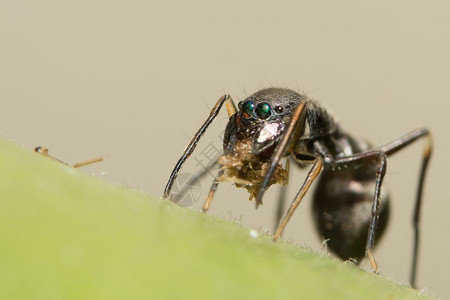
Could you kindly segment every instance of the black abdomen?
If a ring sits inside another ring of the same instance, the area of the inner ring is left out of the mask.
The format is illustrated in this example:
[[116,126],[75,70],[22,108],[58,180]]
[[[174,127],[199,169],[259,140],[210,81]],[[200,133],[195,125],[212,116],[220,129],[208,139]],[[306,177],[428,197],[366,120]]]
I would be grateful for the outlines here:
[[[375,167],[362,168],[358,170],[329,170],[325,169],[319,177],[313,199],[313,213],[315,220],[316,228],[324,239],[328,240],[327,245],[329,249],[343,260],[347,260],[353,258],[359,261],[365,254],[365,249],[368,235],[375,184]],[[388,195],[382,190],[380,201],[380,215],[378,225],[376,232],[375,243],[382,235],[386,227],[389,213]]]

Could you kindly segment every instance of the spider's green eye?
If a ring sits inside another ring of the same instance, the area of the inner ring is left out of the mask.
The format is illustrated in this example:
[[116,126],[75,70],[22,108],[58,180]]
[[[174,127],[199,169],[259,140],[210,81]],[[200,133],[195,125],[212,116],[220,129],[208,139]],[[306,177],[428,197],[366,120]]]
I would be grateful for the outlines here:
[[243,103],[241,109],[244,117],[247,119],[251,118],[251,116],[255,107],[254,103],[251,101],[247,101]]
[[262,119],[267,119],[271,114],[271,107],[268,103],[262,102],[263,103],[259,103],[256,108],[256,114]]

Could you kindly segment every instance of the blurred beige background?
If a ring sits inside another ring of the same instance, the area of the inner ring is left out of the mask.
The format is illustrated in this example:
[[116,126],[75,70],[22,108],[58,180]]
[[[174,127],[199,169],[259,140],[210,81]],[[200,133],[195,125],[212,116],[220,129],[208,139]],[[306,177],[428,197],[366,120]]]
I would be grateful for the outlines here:
[[[350,1],[303,3],[299,1],[281,1],[274,5],[260,2],[223,1],[216,3],[199,0],[172,2],[90,0],[86,1],[3,1],[0,6],[0,135],[30,149],[37,145],[47,145],[53,155],[68,162],[74,162],[104,154],[109,157],[106,162],[85,169],[108,181],[143,190],[154,196],[160,196],[170,172],[190,138],[202,123],[217,99],[225,93],[230,93],[237,101],[263,87],[282,86],[305,92],[331,109],[345,129],[378,145],[388,142],[417,127],[426,126],[433,132],[435,149],[426,183],[422,216],[422,234],[418,284],[443,297],[450,297],[448,290],[450,207],[447,185],[450,147],[449,138],[450,19],[448,13],[450,6],[445,1],[414,4],[409,1],[383,1],[361,4]],[[403,282],[409,279],[412,234],[411,223],[413,202],[423,144],[418,143],[389,160],[386,184],[391,190],[393,202],[390,228],[375,253],[383,274]],[[277,192],[273,187],[266,196],[264,206],[255,211],[245,191],[225,183],[219,186],[210,214],[233,220],[238,218],[245,226],[272,231]],[[321,241],[315,234],[310,215],[310,202],[307,196],[290,223],[284,237],[320,252]],[[226,113],[222,112],[182,171],[190,174],[202,169],[196,160],[202,160],[202,151],[210,145],[221,148],[220,135],[227,121]],[[306,174],[293,167],[288,193],[291,200]],[[208,176],[201,183],[202,193],[193,208],[201,206],[212,179]]]

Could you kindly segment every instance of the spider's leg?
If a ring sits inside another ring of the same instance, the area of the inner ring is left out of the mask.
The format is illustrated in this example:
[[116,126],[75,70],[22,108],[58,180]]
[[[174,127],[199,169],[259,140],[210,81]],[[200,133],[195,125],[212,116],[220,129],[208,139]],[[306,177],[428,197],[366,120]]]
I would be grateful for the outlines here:
[[414,231],[413,254],[411,266],[410,282],[412,287],[416,287],[416,277],[420,235],[419,228],[420,214],[424,182],[429,161],[432,151],[432,140],[430,132],[425,128],[421,128],[413,131],[382,147],[380,149],[388,155],[393,154],[414,142],[415,141],[423,137],[427,137],[425,148],[422,155],[422,162],[419,176],[419,180],[416,195],[416,199],[414,211],[413,222]]
[[[366,246],[366,254],[370,261],[373,272],[378,272],[378,266],[373,255],[373,251],[375,236],[375,232],[377,227],[380,211],[380,195],[382,182],[386,171],[387,159],[387,154],[380,150],[371,150],[366,152],[356,154],[334,160],[329,156],[324,158],[329,166],[329,167],[337,169],[351,167],[356,168],[370,165],[377,164],[375,179],[375,188],[371,211],[371,221],[369,227],[368,236]],[[316,149],[320,152],[320,142],[316,141],[314,145]]]
[[414,230],[413,253],[410,282],[413,287],[415,287],[419,241],[419,220],[424,181],[429,160],[431,156],[432,148],[431,135],[427,129],[423,128],[413,131],[377,149],[345,157],[340,158],[330,163],[335,168],[350,166],[357,167],[376,162],[378,165],[376,173],[376,183],[372,209],[372,218],[369,230],[368,238],[366,246],[366,253],[369,258],[373,270],[377,272],[378,268],[372,252],[374,243],[376,226],[378,221],[379,213],[379,200],[381,185],[386,169],[386,158],[396,153],[420,138],[427,137],[427,143],[423,153],[417,193],[416,198],[413,221]]
[[163,198],[167,198],[170,194],[170,191],[175,180],[181,168],[184,163],[189,157],[195,149],[201,137],[204,133],[208,127],[218,114],[224,102],[227,102],[226,106],[229,113],[236,111],[235,105],[229,95],[225,95],[220,98],[212,109],[207,119],[206,120],[193,137],[175,166],[169,178],[164,190]]
[[279,238],[280,238],[289,220],[298,206],[311,185],[318,176],[322,170],[323,162],[321,158],[317,158],[313,166],[310,170],[307,177],[299,191],[279,224],[273,238],[274,242]]
[[305,111],[306,101],[300,103],[294,112],[283,134],[281,139],[278,143],[271,157],[271,163],[264,177],[256,198],[256,206],[262,204],[262,198],[267,187],[272,177],[274,172],[280,161],[286,154],[286,150],[294,147],[298,140],[302,131],[305,118]]
[[231,96],[229,100],[230,101],[226,101],[225,104],[229,118],[237,112],[237,109],[235,105],[233,99],[232,101]]
[[216,190],[219,183],[219,179],[222,175],[223,174],[223,170],[221,169],[220,168],[212,184],[206,200],[202,209],[203,212],[207,212],[209,209],[213,198]]
[[[70,165],[65,162],[58,159],[49,154],[48,148],[42,146],[38,146],[34,148],[34,151],[57,161],[65,165],[70,166]],[[72,167],[75,168],[79,168],[84,166],[90,164],[103,161],[106,158],[103,156],[101,157],[99,157],[89,160],[73,164]]]
[[78,163],[72,164],[73,168],[78,168],[91,164],[103,161],[105,158],[106,157],[102,156],[90,160],[84,161]]
[[179,203],[182,199],[188,190],[199,181],[203,179],[205,175],[209,173],[213,167],[217,166],[217,161],[212,161],[209,165],[202,169],[196,174],[190,177],[189,178],[185,183],[183,183],[182,188],[179,192],[175,193],[172,193],[171,201],[175,203]]
[[[275,216],[275,226],[274,230],[275,232],[283,216],[283,213],[285,209],[286,199],[286,195],[287,187],[285,186],[280,186],[279,189],[279,194],[278,199],[277,208]],[[285,168],[288,174],[289,174],[290,165],[290,161],[288,156],[286,162],[286,166]]]

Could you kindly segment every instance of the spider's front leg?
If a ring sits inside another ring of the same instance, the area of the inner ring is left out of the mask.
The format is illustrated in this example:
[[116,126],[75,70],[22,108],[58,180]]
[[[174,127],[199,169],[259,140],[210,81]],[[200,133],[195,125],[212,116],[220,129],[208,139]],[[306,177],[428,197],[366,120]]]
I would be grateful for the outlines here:
[[163,197],[165,200],[170,194],[170,192],[175,180],[176,179],[181,168],[184,163],[189,157],[195,149],[200,139],[205,132],[208,127],[216,117],[224,103],[226,102],[226,105],[228,113],[236,112],[236,107],[233,102],[229,95],[224,95],[217,101],[215,105],[212,109],[207,119],[206,120],[193,137],[180,158],[172,171],[164,190]]

